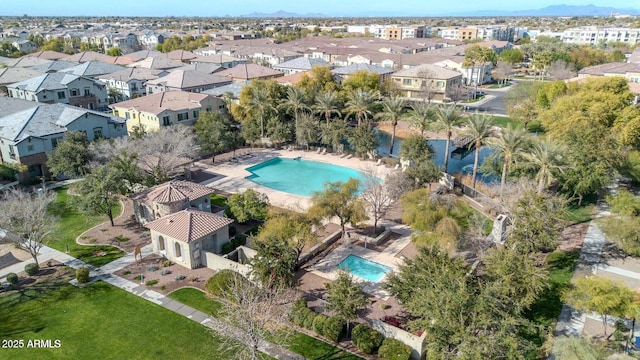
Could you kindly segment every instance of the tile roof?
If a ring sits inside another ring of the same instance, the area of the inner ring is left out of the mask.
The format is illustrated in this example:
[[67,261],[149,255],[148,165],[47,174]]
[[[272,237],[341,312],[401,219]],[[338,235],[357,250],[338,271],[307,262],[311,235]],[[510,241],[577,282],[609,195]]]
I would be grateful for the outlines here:
[[48,73],[32,78],[9,85],[8,87],[34,92],[37,92],[45,90],[54,90],[66,88],[66,85],[81,77],[76,75],[58,72],[55,73]]
[[150,69],[167,69],[176,68],[180,67],[184,65],[184,63],[163,57],[149,57],[134,63],[127,65],[127,67],[140,67]]
[[381,75],[389,74],[394,72],[394,70],[389,68],[382,67],[374,65],[358,63],[355,63],[350,65],[333,69],[332,72],[333,74],[342,75],[348,75],[353,74],[359,71],[366,71],[370,73],[375,73]]
[[186,61],[197,58],[199,56],[192,52],[184,50],[175,50],[166,54],[166,57],[173,60],[182,61]]
[[212,95],[198,93],[194,93],[183,91],[169,91],[145,96],[109,105],[112,108],[120,108],[133,109],[157,115],[167,110],[176,111],[187,109],[201,108],[201,101]]
[[586,67],[580,70],[579,73],[581,75],[595,75],[602,76],[605,74],[617,74],[624,75],[628,73],[636,73],[640,72],[640,64],[634,63],[625,63],[615,62],[613,63],[608,63]]
[[89,61],[66,69],[60,70],[60,72],[73,74],[79,76],[94,77],[118,71],[123,69],[123,67],[118,65],[105,63],[98,61]]
[[194,87],[212,85],[218,85],[220,86],[230,84],[231,80],[225,77],[204,73],[193,70],[175,70],[163,77],[148,81],[147,85],[163,85],[170,88],[179,89],[189,89]]
[[258,78],[279,76],[283,76],[285,74],[283,72],[266,67],[255,64],[241,64],[229,69],[228,69],[215,73],[219,76],[223,76],[235,79],[241,79],[246,80]]
[[396,77],[418,77],[421,72],[427,72],[429,78],[438,79],[449,79],[463,76],[460,72],[455,71],[446,69],[439,66],[434,65],[430,64],[425,64],[411,68],[402,70],[401,70],[393,74],[392,76]]
[[38,71],[42,73],[49,72],[55,72],[73,67],[78,65],[81,63],[62,60],[55,60],[55,61],[31,67],[30,69]]
[[204,73],[211,74],[224,70],[225,68],[219,65],[212,63],[193,62],[189,64],[185,64],[183,66],[174,70],[193,70]]
[[313,58],[299,57],[294,59],[286,61],[277,65],[274,65],[273,69],[284,69],[307,70],[311,70],[313,66],[329,66],[330,64],[326,61],[322,59],[318,58]]
[[68,125],[87,114],[91,114],[106,118],[111,122],[119,124],[125,124],[125,119],[100,112],[85,109],[65,104],[42,104],[32,102],[33,107],[0,118],[0,137],[13,141],[18,142],[22,141],[30,137],[41,137],[53,134],[65,132]]
[[35,66],[50,63],[54,61],[46,59],[34,57],[22,57],[20,58],[11,58],[7,60],[1,61],[9,67],[31,67]]
[[248,85],[250,81],[240,81],[242,82],[237,82],[227,85],[207,90],[206,90],[201,93],[216,96],[221,96],[227,93],[232,93],[234,98],[238,99],[240,97],[240,93],[243,88]]
[[159,51],[153,50],[143,50],[139,51],[127,54],[128,57],[133,57],[141,59],[143,59],[151,57],[165,57],[165,54]]
[[213,233],[233,223],[232,219],[219,216],[212,213],[191,209],[187,209],[163,217],[145,224],[144,226],[159,233],[187,243],[197,240]]
[[41,76],[42,72],[34,70],[31,68],[0,68],[0,85],[9,84],[29,79],[34,77]]
[[40,103],[26,100],[15,98],[0,96],[0,113],[3,117],[13,113],[36,107],[37,106],[42,104]]
[[164,74],[168,74],[162,70],[155,70],[143,68],[126,68],[121,70],[107,74],[99,76],[99,79],[104,80],[128,81],[133,79],[134,80],[149,80],[156,79]]
[[29,57],[44,58],[42,59],[56,60],[64,58],[68,56],[67,54],[59,52],[46,50],[48,51],[41,51],[33,53],[27,55],[25,55]]
[[243,60],[224,54],[220,53],[212,55],[204,56],[198,56],[190,60],[190,63],[206,63],[221,64],[227,62],[243,62]]
[[187,181],[171,180],[171,181],[152,187],[132,195],[131,198],[135,200],[139,200],[148,203],[157,203],[162,204],[167,203],[171,203],[179,201],[192,201],[201,197],[209,195],[214,192],[213,189],[193,182]]
[[313,74],[309,71],[305,71],[303,72],[299,72],[292,74],[280,77],[275,78],[274,80],[278,83],[287,85],[296,84],[302,80],[304,76],[305,75],[309,77],[313,77]]
[[107,62],[110,56],[91,51],[81,52],[76,54],[70,55],[63,59],[63,60],[79,62],[81,63],[89,61],[103,61],[106,60]]

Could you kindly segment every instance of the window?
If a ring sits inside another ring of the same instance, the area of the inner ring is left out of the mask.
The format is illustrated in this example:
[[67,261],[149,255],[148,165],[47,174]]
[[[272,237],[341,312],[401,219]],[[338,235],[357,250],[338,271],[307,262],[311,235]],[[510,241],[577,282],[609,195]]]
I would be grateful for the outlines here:
[[445,85],[444,81],[438,81],[437,83],[437,87],[441,88],[445,86]]
[[163,125],[165,126],[169,126],[170,124],[170,118],[169,116],[165,116],[161,119],[163,119]]
[[57,95],[58,99],[65,99],[66,97],[66,95],[64,91],[61,91],[57,92]]
[[158,246],[160,251],[165,251],[165,240],[163,236],[159,236],[158,241]]
[[412,83],[412,79],[403,79],[402,82],[403,80],[403,85],[411,85]]
[[9,155],[11,159],[15,159],[16,158],[15,149],[13,145],[9,145]]
[[70,92],[70,96],[74,97],[79,95],[79,90],[77,89],[71,89]]
[[181,113],[177,115],[178,121],[180,121],[186,120],[190,117],[189,116],[188,112],[184,112],[186,113]]
[[28,145],[27,147],[27,151],[31,152],[32,151],[34,150],[34,146],[32,145]]
[[63,137],[56,137],[51,139],[52,148],[55,149],[57,147],[58,143],[62,141],[63,139]]
[[193,112],[193,116],[194,120],[196,117],[197,119],[199,115],[199,111],[195,110]]
[[130,119],[131,116],[129,112],[126,112],[125,115],[126,119]]
[[89,96],[90,94],[90,89],[88,88],[84,88],[84,96]]
[[103,138],[102,129],[102,127],[96,127],[98,128],[94,128],[93,131],[94,139],[99,139]]
[[174,253],[175,257],[181,257],[181,247],[179,243],[177,242],[175,243],[174,244]]

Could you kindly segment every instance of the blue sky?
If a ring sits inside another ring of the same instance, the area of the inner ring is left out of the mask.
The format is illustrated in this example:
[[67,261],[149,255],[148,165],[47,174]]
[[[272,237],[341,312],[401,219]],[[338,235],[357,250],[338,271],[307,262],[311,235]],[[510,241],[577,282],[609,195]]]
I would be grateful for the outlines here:
[[399,15],[412,15],[416,16],[448,14],[481,10],[520,10],[537,9],[556,4],[577,5],[593,4],[599,6],[621,8],[640,8],[639,0],[556,0],[520,1],[509,1],[507,6],[505,0],[463,0],[449,1],[415,0],[392,1],[388,0],[323,0],[319,1],[295,0],[190,0],[183,1],[171,0],[91,0],[87,1],[67,0],[0,0],[0,16],[11,16],[27,14],[34,16],[65,16],[83,15],[98,16],[102,15],[139,16],[223,16],[228,15],[233,16],[259,12],[268,13],[280,10],[302,14],[307,13],[319,13],[338,16],[347,16],[360,14]]

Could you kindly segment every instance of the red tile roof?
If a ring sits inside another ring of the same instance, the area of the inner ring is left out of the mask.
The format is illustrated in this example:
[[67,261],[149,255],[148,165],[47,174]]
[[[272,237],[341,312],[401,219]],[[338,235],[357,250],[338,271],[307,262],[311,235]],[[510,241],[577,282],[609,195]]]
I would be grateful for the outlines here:
[[148,203],[157,203],[161,204],[166,203],[171,203],[179,201],[191,201],[204,196],[207,196],[214,192],[211,188],[188,181],[181,181],[173,180],[166,183],[161,184],[132,195],[131,198],[135,200],[139,200]]
[[201,238],[213,233],[234,222],[233,220],[210,213],[192,209],[186,209],[150,222],[144,225],[146,227],[159,233],[187,243]]

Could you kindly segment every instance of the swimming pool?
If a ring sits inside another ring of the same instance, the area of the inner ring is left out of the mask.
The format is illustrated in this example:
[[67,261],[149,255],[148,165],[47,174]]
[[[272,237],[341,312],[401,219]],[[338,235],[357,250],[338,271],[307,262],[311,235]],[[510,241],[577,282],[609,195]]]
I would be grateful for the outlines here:
[[362,173],[356,170],[340,166],[308,160],[300,159],[275,158],[245,169],[253,174],[245,178],[253,182],[269,188],[293,194],[305,196],[312,196],[314,192],[321,191],[325,182],[334,182],[338,181],[345,182],[351,178],[355,178],[362,181],[365,177]]
[[387,272],[391,271],[391,268],[373,261],[365,259],[355,255],[350,255],[337,265],[337,268],[348,272],[356,276],[372,282],[378,282],[383,279]]

